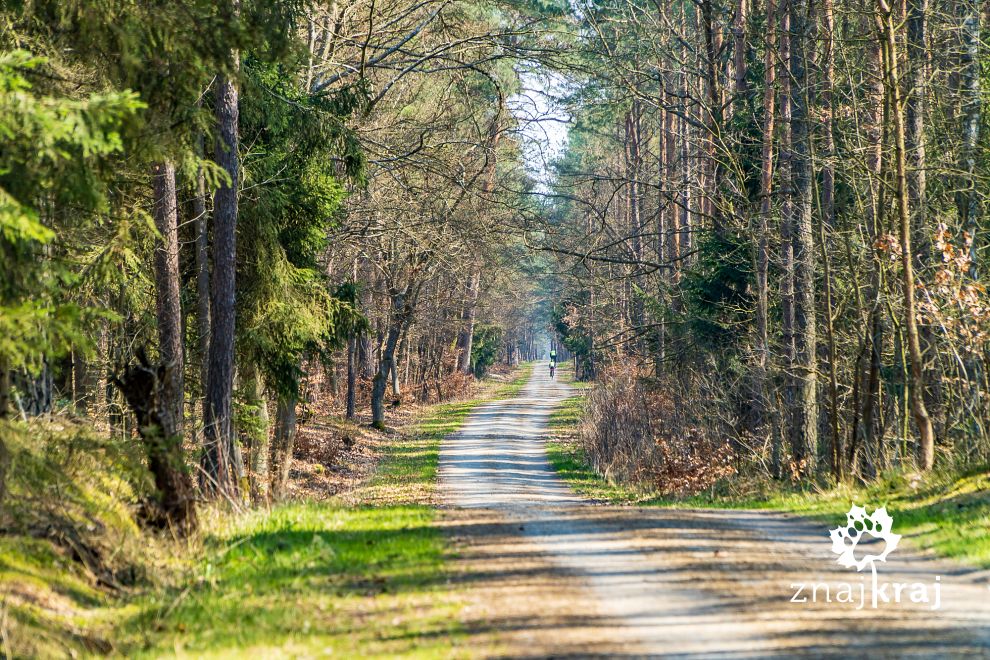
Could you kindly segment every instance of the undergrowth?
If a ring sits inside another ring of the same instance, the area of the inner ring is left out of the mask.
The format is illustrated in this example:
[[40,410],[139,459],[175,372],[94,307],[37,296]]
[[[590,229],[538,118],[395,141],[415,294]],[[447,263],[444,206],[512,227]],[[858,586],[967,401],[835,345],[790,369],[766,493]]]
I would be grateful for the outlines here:
[[547,451],[550,464],[575,491],[591,499],[617,504],[687,508],[731,508],[770,509],[803,514],[829,524],[841,519],[852,504],[875,507],[885,506],[895,520],[896,531],[917,547],[982,568],[990,568],[990,469],[984,468],[963,473],[945,469],[920,477],[917,473],[892,472],[866,484],[845,484],[808,490],[792,488],[788,483],[736,475],[720,480],[701,492],[690,496],[663,496],[647,486],[630,484],[607,478],[595,470],[579,439],[579,429],[586,400],[583,392],[564,400],[551,417]]
[[0,539],[0,655],[7,657],[70,657],[109,654],[150,657],[181,655],[261,657],[342,654],[348,656],[448,656],[463,637],[456,614],[461,606],[458,593],[446,583],[447,542],[437,525],[433,506],[440,440],[457,429],[479,401],[515,396],[525,384],[533,365],[526,365],[507,376],[495,375],[473,389],[471,399],[425,407],[388,445],[375,474],[352,494],[319,502],[301,501],[239,514],[217,506],[201,507],[202,532],[182,542],[141,527],[142,505],[153,491],[140,446],[131,440],[108,437],[71,422],[3,422],[0,431],[11,453],[7,498],[3,503]]

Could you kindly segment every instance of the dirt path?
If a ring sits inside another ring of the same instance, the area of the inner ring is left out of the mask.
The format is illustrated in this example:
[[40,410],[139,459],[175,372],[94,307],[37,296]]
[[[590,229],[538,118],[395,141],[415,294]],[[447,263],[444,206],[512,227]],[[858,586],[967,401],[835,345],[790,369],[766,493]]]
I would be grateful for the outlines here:
[[[474,635],[465,655],[490,654],[533,657],[603,655],[744,658],[773,656],[834,657],[990,657],[990,572],[971,571],[899,547],[878,568],[878,584],[890,583],[883,593],[893,601],[897,583],[924,584],[930,603],[910,603],[913,586],[901,589],[901,602],[871,604],[871,575],[837,565],[826,528],[806,520],[772,512],[668,509],[603,506],[582,502],[556,476],[546,461],[541,438],[551,411],[570,391],[538,367],[519,398],[478,406],[462,431],[443,442],[440,464],[441,491],[448,506],[444,520],[458,547],[457,579],[471,586],[472,605],[462,612],[462,622]],[[843,583],[851,585],[853,603],[836,602]],[[805,603],[790,602],[799,584],[804,584]],[[822,585],[811,599],[813,583],[829,586],[830,603]],[[936,575],[941,604],[935,611]],[[859,609],[861,586],[866,603]]]

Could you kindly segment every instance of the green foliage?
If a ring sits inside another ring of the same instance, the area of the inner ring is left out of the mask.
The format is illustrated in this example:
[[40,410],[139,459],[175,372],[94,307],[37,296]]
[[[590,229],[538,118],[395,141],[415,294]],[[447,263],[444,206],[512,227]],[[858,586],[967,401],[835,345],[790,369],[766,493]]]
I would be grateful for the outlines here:
[[475,376],[480,378],[484,376],[488,369],[497,359],[504,335],[504,330],[501,326],[490,324],[475,324],[472,341],[471,362]]
[[78,280],[78,273],[64,260],[65,252],[53,227],[57,224],[61,233],[95,223],[108,207],[106,182],[102,166],[123,148],[121,132],[143,106],[133,92],[108,92],[79,99],[35,93],[26,75],[45,61],[22,51],[0,53],[0,259],[5,265],[0,271],[0,363],[10,368],[32,368],[43,354],[56,355],[73,345],[89,344],[82,324],[92,313],[68,299],[66,293]]
[[695,337],[711,347],[721,350],[737,345],[745,336],[752,317],[752,311],[755,303],[752,258],[746,240],[742,235],[725,230],[720,232],[710,231],[700,234],[697,262],[686,275],[684,282],[686,310],[691,331]]
[[[241,202],[238,260],[240,348],[260,365],[267,384],[282,396],[296,395],[303,356],[339,347],[350,331],[362,323],[353,301],[343,301],[330,293],[330,283],[320,263],[346,193],[335,173],[338,152],[348,146],[348,133],[338,112],[354,110],[352,106],[335,104],[330,98],[311,96],[294,82],[292,77],[283,67],[248,57],[244,64],[245,85],[241,97],[241,129],[244,143],[252,145],[244,160],[245,189]],[[352,166],[360,169],[360,158],[354,158]]]

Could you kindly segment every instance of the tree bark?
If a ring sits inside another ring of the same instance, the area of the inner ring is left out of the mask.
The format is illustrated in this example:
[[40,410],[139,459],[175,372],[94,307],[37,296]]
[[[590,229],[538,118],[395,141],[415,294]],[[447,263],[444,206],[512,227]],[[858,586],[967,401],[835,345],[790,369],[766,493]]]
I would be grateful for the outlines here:
[[269,481],[269,420],[268,405],[261,376],[256,364],[247,359],[240,370],[238,378],[241,383],[244,404],[248,407],[250,421],[242,431],[243,442],[247,455],[247,469],[248,489],[253,502],[262,503],[268,501]]
[[174,381],[161,391],[173,399],[160,402],[174,425],[174,432],[182,438],[183,431],[184,402],[182,320],[180,297],[179,250],[175,169],[171,162],[162,162],[152,166],[153,196],[153,218],[159,234],[155,251],[156,310],[159,341],[159,350],[162,362],[170,367],[165,374]]
[[790,431],[792,455],[797,472],[804,476],[815,474],[818,436],[817,370],[817,351],[815,293],[816,258],[813,231],[809,112],[808,103],[807,50],[810,44],[808,14],[808,0],[791,0],[790,10],[793,37],[790,64],[791,88],[792,136],[793,143],[791,168],[795,223],[794,242],[795,286],[794,319],[796,397]]
[[[5,359],[0,356],[0,427],[7,421],[10,411],[10,396],[11,386],[10,371]],[[2,507],[6,494],[6,478],[10,462],[10,452],[2,433],[0,433],[0,507]]]
[[168,390],[177,380],[169,372],[175,368],[175,364],[165,363],[153,367],[142,351],[138,351],[138,365],[131,365],[115,383],[136,415],[139,433],[145,448],[149,468],[154,478],[159,497],[160,515],[152,519],[156,525],[170,527],[182,535],[193,531],[197,525],[197,517],[195,508],[196,494],[186,463],[174,408],[175,393]]
[[465,297],[461,320],[461,324],[457,344],[457,371],[464,374],[470,374],[472,369],[471,360],[474,327],[476,319],[477,307],[480,285],[480,264],[475,264],[472,268],[465,291]]
[[231,180],[217,188],[214,200],[213,274],[211,284],[211,330],[205,413],[203,468],[204,476],[204,491],[233,494],[236,485],[233,478],[239,471],[234,464],[235,455],[232,428],[232,403],[235,319],[236,229],[238,210],[238,187],[239,181],[238,90],[233,80],[225,77],[218,81],[216,107],[218,130],[215,159]]
[[352,333],[348,339],[347,350],[347,381],[346,404],[346,417],[349,421],[354,419],[356,410],[356,378],[357,366],[356,362],[357,352],[357,337]]
[[979,220],[982,212],[977,185],[977,150],[982,119],[980,39],[982,13],[980,0],[962,0],[964,11],[962,26],[963,49],[960,64],[963,81],[963,141],[961,169],[964,173],[959,202],[959,215],[970,241],[970,255],[969,276],[975,280],[978,273]]
[[765,47],[764,98],[763,108],[764,112],[763,137],[761,160],[760,204],[757,235],[756,276],[757,298],[756,316],[757,336],[757,365],[754,373],[753,400],[753,431],[764,426],[767,409],[767,379],[770,355],[769,330],[769,228],[772,212],[774,136],[776,127],[775,99],[776,75],[776,10],[774,0],[767,0],[767,30]]
[[278,500],[284,497],[288,482],[295,440],[297,433],[297,425],[296,408],[297,402],[296,397],[280,396],[277,401],[275,430],[270,452],[270,461],[269,465],[271,481],[271,495],[273,500]]
[[406,323],[412,312],[413,302],[408,286],[405,291],[392,293],[392,312],[390,325],[382,351],[378,370],[373,379],[371,403],[372,409],[372,424],[375,428],[384,429],[384,398],[389,375],[394,365],[396,347]]
[[782,388],[783,402],[781,433],[774,437],[772,462],[775,477],[783,477],[783,435],[788,434],[792,424],[789,418],[796,403],[795,363],[796,359],[794,332],[795,324],[795,311],[794,290],[795,284],[794,241],[793,160],[792,87],[790,67],[791,53],[791,0],[784,0],[780,7],[780,59],[783,69],[781,78],[780,101],[781,134],[780,139],[780,159],[782,201],[780,231],[781,238],[780,247],[781,273],[780,281],[782,350],[784,363],[783,384]]
[[[211,324],[210,319],[210,286],[208,224],[206,206],[206,191],[205,176],[201,166],[196,175],[196,193],[193,200],[193,211],[195,219],[196,240],[195,249],[197,305],[197,347],[199,362],[201,405],[205,402],[205,393],[207,388]],[[199,155],[204,155],[202,134],[197,136],[197,148]],[[205,407],[202,413],[205,419]]]
[[833,0],[822,0],[822,31],[824,42],[821,106],[823,115],[823,131],[824,163],[822,169],[821,199],[823,218],[819,226],[819,238],[824,274],[827,346],[829,370],[829,395],[830,461],[833,477],[840,482],[845,479],[845,452],[844,441],[839,431],[839,403],[837,354],[833,310],[833,282],[830,252],[831,245],[827,236],[827,231],[834,231],[836,227],[835,192],[835,170],[836,152],[834,134],[834,71],[835,67],[834,40],[835,29]]
[[[734,87],[734,108],[738,108],[747,90],[746,74],[747,76],[746,57],[747,44],[746,39],[746,31],[748,16],[748,0],[737,0],[733,26],[733,44],[734,48],[733,59]],[[773,19],[773,12],[768,5],[768,18],[767,22],[768,32],[772,31]]]
[[914,265],[911,242],[912,232],[907,177],[906,134],[897,62],[896,37],[892,9],[886,0],[878,0],[878,22],[884,42],[883,58],[887,91],[894,127],[897,207],[901,248],[902,278],[904,293],[904,326],[906,331],[910,366],[910,404],[919,435],[919,465],[922,470],[931,470],[934,460],[934,430],[924,400],[924,387],[923,360],[917,323],[915,300]]
[[927,165],[925,131],[929,67],[928,62],[928,0],[907,0],[907,63],[908,85],[906,104],[906,130],[905,141],[908,154],[908,189],[912,214],[912,236],[916,257],[915,266],[921,270],[926,267],[930,256],[930,238],[927,223]]

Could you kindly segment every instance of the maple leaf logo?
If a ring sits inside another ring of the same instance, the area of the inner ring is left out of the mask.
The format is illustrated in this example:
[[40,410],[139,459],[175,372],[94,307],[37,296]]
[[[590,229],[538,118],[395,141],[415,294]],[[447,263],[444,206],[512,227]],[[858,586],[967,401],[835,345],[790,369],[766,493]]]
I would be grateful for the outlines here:
[[[887,555],[896,548],[901,536],[892,532],[893,519],[883,507],[875,509],[872,515],[867,516],[866,508],[853,505],[847,514],[847,525],[830,530],[830,537],[832,541],[832,551],[839,555],[837,562],[844,567],[855,567],[858,572],[868,565],[875,569],[874,561],[886,561]],[[857,546],[865,535],[884,542],[884,550],[879,554],[866,554],[860,559],[855,558]]]

